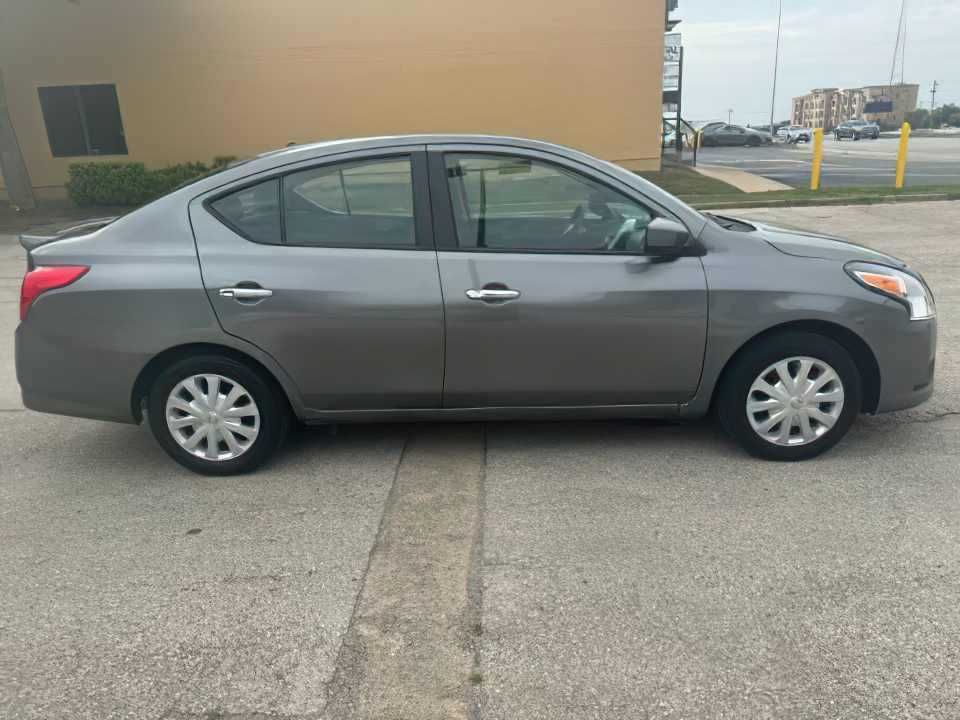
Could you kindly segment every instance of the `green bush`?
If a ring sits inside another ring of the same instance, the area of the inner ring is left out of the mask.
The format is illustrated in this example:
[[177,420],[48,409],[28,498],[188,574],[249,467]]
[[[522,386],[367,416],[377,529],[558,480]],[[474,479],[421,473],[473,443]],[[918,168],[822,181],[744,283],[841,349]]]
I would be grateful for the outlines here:
[[69,179],[66,185],[70,198],[79,206],[94,206],[98,205],[119,206],[142,205],[168,192],[189,181],[226,166],[236,158],[218,155],[210,166],[200,162],[184,163],[153,170],[147,169],[143,163],[92,162],[76,163],[69,166]]

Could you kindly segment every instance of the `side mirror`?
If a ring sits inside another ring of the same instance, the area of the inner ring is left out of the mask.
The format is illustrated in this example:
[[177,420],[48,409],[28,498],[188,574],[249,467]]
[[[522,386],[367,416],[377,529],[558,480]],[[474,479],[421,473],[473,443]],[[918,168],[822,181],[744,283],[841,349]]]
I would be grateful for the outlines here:
[[658,256],[680,256],[686,251],[690,236],[685,226],[675,221],[664,218],[655,218],[647,225],[645,242],[647,255]]

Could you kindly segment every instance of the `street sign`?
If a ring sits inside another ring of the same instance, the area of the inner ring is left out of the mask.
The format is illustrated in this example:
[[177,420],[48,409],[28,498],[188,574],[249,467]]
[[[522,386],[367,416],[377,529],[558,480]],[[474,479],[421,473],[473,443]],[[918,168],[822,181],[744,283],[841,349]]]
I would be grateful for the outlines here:
[[665,33],[664,58],[664,63],[679,63],[680,59],[681,37],[681,33]]

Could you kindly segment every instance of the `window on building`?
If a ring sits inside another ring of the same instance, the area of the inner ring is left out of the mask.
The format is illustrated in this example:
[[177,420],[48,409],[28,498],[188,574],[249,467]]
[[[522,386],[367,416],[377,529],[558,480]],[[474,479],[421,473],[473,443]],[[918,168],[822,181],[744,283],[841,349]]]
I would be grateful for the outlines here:
[[110,84],[39,87],[38,91],[41,108],[52,154],[56,157],[67,157],[97,155],[126,155],[127,151],[115,84]]

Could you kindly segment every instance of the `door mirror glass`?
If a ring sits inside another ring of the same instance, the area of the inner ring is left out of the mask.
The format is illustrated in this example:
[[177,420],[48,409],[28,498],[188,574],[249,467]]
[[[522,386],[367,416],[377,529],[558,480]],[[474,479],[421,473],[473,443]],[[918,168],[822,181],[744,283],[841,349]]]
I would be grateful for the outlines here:
[[664,218],[655,218],[647,226],[645,230],[645,254],[653,256],[677,256],[686,252],[690,238],[690,234],[684,226],[678,222]]

